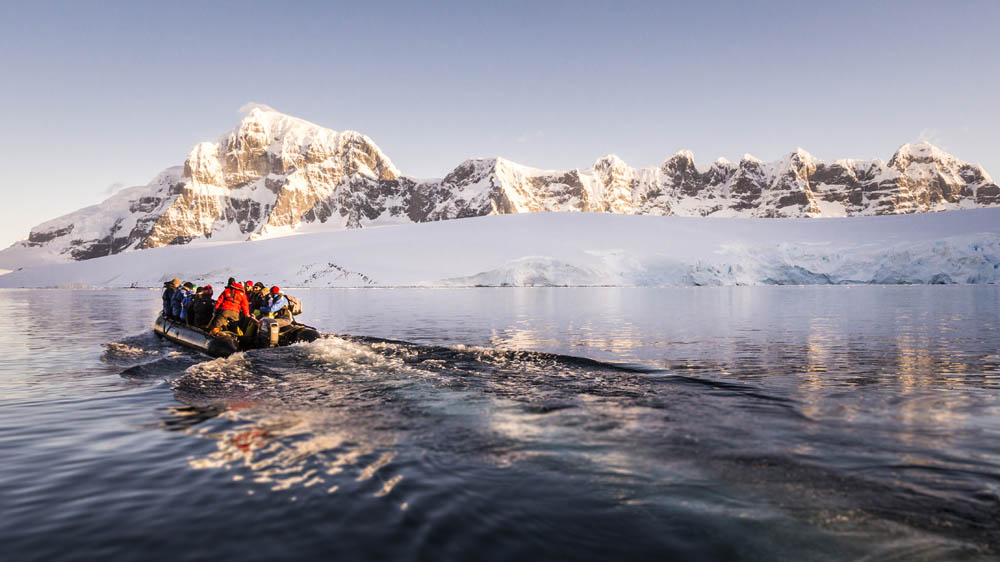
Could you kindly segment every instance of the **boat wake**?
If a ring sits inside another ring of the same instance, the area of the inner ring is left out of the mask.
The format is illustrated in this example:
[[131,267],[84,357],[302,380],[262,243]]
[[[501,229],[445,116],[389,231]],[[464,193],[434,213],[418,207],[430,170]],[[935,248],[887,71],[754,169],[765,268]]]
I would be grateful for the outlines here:
[[[940,471],[902,465],[893,456],[894,441],[878,442],[879,434],[873,430],[870,444],[845,443],[799,401],[746,382],[611,364],[578,357],[465,346],[432,346],[367,337],[327,336],[311,343],[251,351],[208,361],[190,352],[166,352],[160,344],[144,340],[108,345],[107,361],[127,366],[122,374],[133,379],[154,376],[170,379],[177,405],[162,417],[163,426],[213,441],[215,450],[187,460],[193,470],[229,470],[234,480],[247,483],[249,493],[286,492],[293,498],[322,494],[387,501],[402,509],[412,509],[429,484],[447,477],[466,484],[510,470],[544,480],[569,478],[652,508],[666,486],[674,501],[694,507],[717,501],[734,520],[770,526],[775,515],[857,540],[883,544],[887,534],[907,544],[933,545],[934,550],[975,557],[1000,543],[1000,497],[980,485],[985,480],[1000,483],[996,476],[949,460],[952,479],[942,488]],[[851,458],[852,448],[886,447],[864,471],[817,464],[811,451],[820,447],[836,458]],[[795,442],[790,435],[811,435],[810,443]],[[788,523],[790,536],[803,531]],[[908,486],[898,483],[906,470]],[[751,511],[733,506],[756,505]]]
[[120,373],[122,377],[132,380],[170,380],[182,375],[185,369],[204,360],[203,356],[176,346],[148,332],[143,334],[104,344],[105,350],[101,357],[102,362],[124,368]]

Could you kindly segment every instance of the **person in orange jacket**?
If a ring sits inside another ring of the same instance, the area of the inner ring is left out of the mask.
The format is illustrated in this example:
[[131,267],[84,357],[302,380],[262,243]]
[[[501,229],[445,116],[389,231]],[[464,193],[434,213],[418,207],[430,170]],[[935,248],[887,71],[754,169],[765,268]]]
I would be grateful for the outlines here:
[[208,331],[214,335],[223,329],[229,330],[231,325],[250,315],[249,305],[243,285],[238,283],[231,277],[228,281],[227,286],[220,295],[215,306],[215,315]]

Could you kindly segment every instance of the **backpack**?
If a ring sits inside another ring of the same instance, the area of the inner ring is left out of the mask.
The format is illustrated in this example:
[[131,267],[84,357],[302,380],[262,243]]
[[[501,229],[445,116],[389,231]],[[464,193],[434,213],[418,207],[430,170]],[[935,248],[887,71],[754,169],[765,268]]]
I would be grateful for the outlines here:
[[183,296],[181,301],[180,318],[183,320],[191,320],[188,318],[191,305],[197,295],[198,294],[192,291]]
[[287,308],[292,315],[297,315],[301,314],[303,310],[301,301],[294,297],[286,294],[284,295],[288,302]]

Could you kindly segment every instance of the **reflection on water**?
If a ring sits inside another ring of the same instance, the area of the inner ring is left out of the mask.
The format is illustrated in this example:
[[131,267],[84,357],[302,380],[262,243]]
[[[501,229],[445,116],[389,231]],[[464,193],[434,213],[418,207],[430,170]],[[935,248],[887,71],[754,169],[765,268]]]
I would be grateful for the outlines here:
[[[357,481],[369,480],[394,457],[393,453],[384,451],[397,443],[398,433],[391,430],[391,410],[380,407],[381,396],[395,386],[406,384],[404,363],[401,359],[380,355],[375,349],[334,338],[322,340],[314,345],[264,351],[204,362],[191,367],[173,384],[179,400],[218,412],[229,422],[221,431],[211,426],[198,428],[192,433],[216,442],[216,450],[203,457],[189,459],[189,465],[196,470],[219,468],[236,472],[234,479],[250,478],[254,483],[269,484],[272,491],[301,487],[321,486],[331,494],[340,487],[328,478],[354,466],[360,471]],[[376,495],[385,496],[402,477],[398,476],[389,479]],[[359,392],[359,383],[378,387]]]
[[[130,543],[158,532],[160,558],[373,558],[588,559],[647,558],[689,560],[992,560],[1000,548],[1000,288],[996,287],[785,287],[777,288],[295,291],[308,307],[302,319],[335,336],[307,344],[211,360],[159,341],[148,332],[158,301],[153,291],[0,291],[0,306],[33,314],[11,318],[14,328],[2,336],[16,363],[0,364],[0,444],[20,451],[0,469],[0,505],[9,522],[0,537],[18,559],[126,557]],[[66,324],[49,320],[70,309]]]
[[[965,445],[954,435],[967,418],[926,413],[955,410],[957,400],[905,401],[893,420],[877,420],[862,403],[836,423],[801,391],[792,400],[753,384],[678,377],[667,371],[633,370],[576,358],[462,346],[442,348],[376,340],[330,338],[314,344],[269,352],[282,358],[251,353],[235,359],[211,361],[192,368],[174,384],[180,400],[188,401],[194,388],[198,397],[240,404],[226,412],[237,424],[229,431],[197,433],[217,442],[217,452],[190,462],[193,468],[225,468],[276,491],[315,485],[334,493],[348,480],[364,481],[390,467],[372,496],[386,497],[405,476],[390,469],[396,456],[418,450],[453,450],[500,468],[539,464],[559,473],[587,475],[632,506],[651,478],[659,484],[718,478],[737,496],[768,498],[784,514],[824,530],[849,535],[873,531],[878,543],[895,534],[890,523],[959,540],[976,536],[996,538],[997,529],[990,517],[964,504],[972,496],[992,509],[1000,506],[995,495],[982,495],[982,481],[996,479],[967,459],[939,454]],[[740,509],[728,516],[757,521],[768,510]],[[926,549],[956,554],[956,550],[917,534]],[[394,500],[407,508],[414,500],[405,496]],[[372,406],[378,406],[378,423],[369,420]],[[700,506],[714,512],[719,506]]]

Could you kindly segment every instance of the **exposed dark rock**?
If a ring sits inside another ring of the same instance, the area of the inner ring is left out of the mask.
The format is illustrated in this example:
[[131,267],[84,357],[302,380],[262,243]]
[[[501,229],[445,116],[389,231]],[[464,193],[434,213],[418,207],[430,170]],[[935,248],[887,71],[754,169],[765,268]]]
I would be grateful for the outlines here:
[[75,226],[73,223],[66,226],[43,232],[39,232],[33,231],[29,233],[29,237],[26,245],[31,246],[41,246],[57,238],[70,234],[73,230]]

